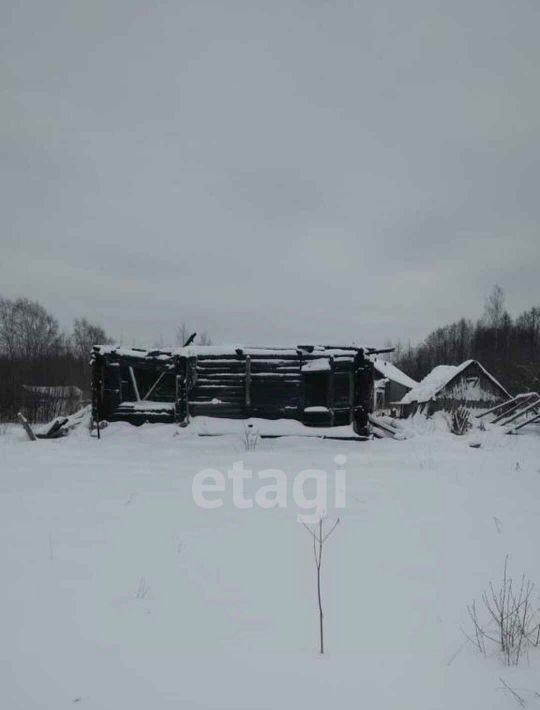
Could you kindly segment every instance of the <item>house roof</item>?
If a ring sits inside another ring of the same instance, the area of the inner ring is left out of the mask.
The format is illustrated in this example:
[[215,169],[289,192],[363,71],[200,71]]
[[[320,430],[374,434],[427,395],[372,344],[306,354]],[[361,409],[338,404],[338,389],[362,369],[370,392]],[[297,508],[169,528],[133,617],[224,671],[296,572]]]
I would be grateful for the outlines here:
[[308,359],[319,358],[327,358],[331,357],[352,359],[360,349],[359,347],[334,347],[313,345],[309,346],[304,345],[285,347],[259,347],[239,345],[191,345],[184,347],[149,349],[124,347],[116,345],[95,345],[93,351],[102,355],[113,354],[118,356],[168,361],[175,355],[191,357],[196,356],[206,356],[227,358],[236,357],[239,353],[245,355],[277,357],[295,355],[299,352],[305,353]]
[[449,365],[441,365],[436,367],[418,384],[407,393],[401,400],[401,404],[410,404],[414,402],[423,403],[430,401],[455,378],[474,363],[478,366],[489,379],[504,393],[509,397],[510,396],[506,389],[476,360],[468,360],[457,366]]
[[386,360],[377,358],[371,358],[375,369],[385,378],[400,384],[410,389],[418,385],[418,383],[390,362]]
[[22,385],[23,389],[33,394],[38,395],[60,399],[69,399],[82,396],[82,390],[76,386],[46,386],[26,385]]

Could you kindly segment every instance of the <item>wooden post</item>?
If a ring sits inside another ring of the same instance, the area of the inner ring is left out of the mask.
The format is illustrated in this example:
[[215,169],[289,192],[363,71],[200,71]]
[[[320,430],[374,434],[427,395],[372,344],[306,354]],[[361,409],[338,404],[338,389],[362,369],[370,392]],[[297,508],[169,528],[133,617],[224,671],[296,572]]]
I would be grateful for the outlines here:
[[176,378],[175,376],[176,388],[175,419],[180,426],[186,426],[189,421],[189,395],[190,383],[189,358],[185,356],[177,356],[175,366]]
[[330,412],[331,427],[334,423],[334,358],[330,356],[329,360],[330,370],[328,378],[327,391],[327,406]]
[[135,395],[136,400],[139,401],[141,400],[134,372],[133,367],[130,366],[128,369],[130,376]]
[[184,395],[185,393],[185,418],[184,420],[186,424],[189,423],[190,417],[190,404],[189,400],[192,381],[191,362],[189,358],[187,358],[185,364]]
[[299,359],[298,368],[299,366],[299,374],[300,382],[298,394],[298,398],[297,417],[299,420],[303,420],[303,411],[305,407],[305,376],[302,371],[304,363],[303,355],[301,350],[297,349],[297,355]]
[[352,370],[348,373],[349,387],[349,395],[348,399],[350,414],[350,423],[352,423],[354,416],[353,412],[354,408],[354,374]]
[[175,410],[174,408],[175,416],[175,422],[179,424],[180,418],[180,407],[181,385],[181,377],[178,373],[178,364],[176,368],[175,381]]
[[245,378],[245,405],[249,414],[249,410],[251,406],[251,358],[248,354],[246,357]]
[[[104,365],[104,358],[99,352],[99,348],[94,348],[92,364],[92,419],[98,423],[98,439],[99,437],[99,421],[101,420],[104,388],[104,377],[103,373]],[[121,400],[121,392],[119,392],[119,397]]]
[[32,441],[36,441],[37,439],[34,433],[31,428],[29,423],[25,416],[20,412],[17,415],[17,417],[24,428],[28,437]]

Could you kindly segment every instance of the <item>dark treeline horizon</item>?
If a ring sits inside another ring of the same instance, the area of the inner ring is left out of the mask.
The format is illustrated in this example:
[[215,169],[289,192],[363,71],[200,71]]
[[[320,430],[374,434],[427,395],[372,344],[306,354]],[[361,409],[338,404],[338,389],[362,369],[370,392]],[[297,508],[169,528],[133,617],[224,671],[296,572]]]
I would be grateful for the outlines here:
[[478,360],[512,394],[540,389],[540,307],[534,305],[514,318],[506,311],[504,290],[496,285],[486,301],[483,316],[476,321],[464,317],[448,325],[435,329],[420,344],[404,346],[398,342],[392,358],[395,364],[415,380],[420,381],[437,365],[457,365],[469,359]]
[[[32,409],[25,386],[57,387],[76,386],[88,397],[90,386],[90,354],[93,345],[114,342],[100,325],[92,323],[83,317],[75,320],[71,332],[63,332],[57,320],[40,303],[25,298],[9,299],[0,297],[0,421],[13,420],[19,410],[25,411],[32,419]],[[534,306],[513,318],[506,310],[503,290],[497,285],[486,300],[483,316],[476,321],[464,317],[448,325],[436,329],[417,345],[396,344],[392,359],[396,365],[418,382],[439,364],[456,365],[468,359],[479,360],[512,394],[540,389],[540,307]],[[178,327],[176,335],[177,345],[183,344],[190,329],[182,322]],[[212,343],[207,334],[203,333],[197,340],[202,344]]]
[[12,421],[20,410],[33,421],[39,418],[49,419],[62,408],[58,391],[52,390],[48,396],[37,395],[28,390],[32,387],[60,388],[77,386],[87,398],[90,385],[90,353],[92,345],[97,342],[106,343],[111,341],[101,326],[90,323],[86,318],[75,319],[71,333],[61,331],[58,321],[37,302],[25,298],[9,299],[0,297],[0,421]]

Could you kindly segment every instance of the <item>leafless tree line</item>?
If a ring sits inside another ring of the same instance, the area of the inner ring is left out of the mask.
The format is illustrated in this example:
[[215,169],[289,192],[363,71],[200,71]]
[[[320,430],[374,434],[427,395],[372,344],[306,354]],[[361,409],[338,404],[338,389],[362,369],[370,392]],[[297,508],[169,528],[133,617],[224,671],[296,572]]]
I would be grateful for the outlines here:
[[[75,319],[70,333],[63,332],[57,320],[39,303],[26,298],[8,299],[0,296],[0,422],[13,421],[18,411],[22,411],[31,422],[47,421],[61,414],[69,414],[76,404],[79,396],[74,390],[78,387],[82,392],[82,400],[88,399],[90,378],[90,355],[93,344],[109,344],[112,340],[102,327],[84,318]],[[173,336],[177,345],[185,345],[192,333],[186,322],[182,322]],[[203,345],[212,344],[207,332],[201,332],[194,342]]]
[[513,319],[506,310],[504,293],[501,287],[496,285],[486,301],[483,316],[476,323],[466,318],[435,330],[420,344],[416,346],[397,344],[394,357],[395,363],[416,380],[420,380],[438,364],[459,364],[468,359],[477,359],[493,373],[508,390],[515,393],[540,390],[540,307],[532,307]]
[[72,409],[81,398],[78,388],[84,393],[88,391],[90,375],[89,370],[89,355],[93,344],[111,342],[103,329],[84,318],[76,319],[71,333],[67,334],[62,331],[57,320],[39,303],[26,298],[10,299],[0,297],[0,421],[12,421],[21,409],[31,421],[47,420]]

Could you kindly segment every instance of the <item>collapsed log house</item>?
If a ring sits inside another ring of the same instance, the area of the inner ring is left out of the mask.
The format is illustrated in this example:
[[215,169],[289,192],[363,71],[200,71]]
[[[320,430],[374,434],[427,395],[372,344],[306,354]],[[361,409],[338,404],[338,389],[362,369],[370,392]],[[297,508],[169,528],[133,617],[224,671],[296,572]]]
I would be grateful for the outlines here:
[[511,398],[507,390],[478,361],[468,360],[457,366],[441,365],[436,367],[419,383],[408,392],[402,399],[400,403],[402,415],[406,417],[419,412],[429,416],[439,410],[451,411],[461,406],[472,409],[479,410],[491,408]]
[[354,347],[300,346],[294,348],[191,346],[168,350],[149,350],[97,345],[93,348],[92,368],[93,417],[97,421],[126,421],[137,425],[146,422],[175,422],[185,426],[192,416],[239,418],[259,417],[268,419],[291,418],[312,426],[332,426],[353,423],[356,434],[369,435],[368,416],[372,409],[373,395],[373,364],[363,349]]

